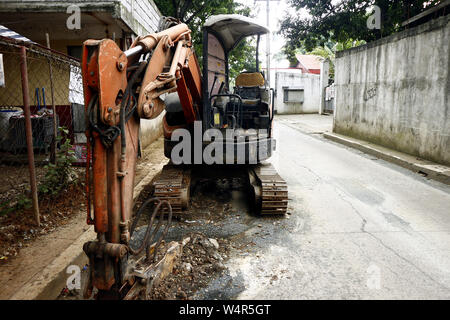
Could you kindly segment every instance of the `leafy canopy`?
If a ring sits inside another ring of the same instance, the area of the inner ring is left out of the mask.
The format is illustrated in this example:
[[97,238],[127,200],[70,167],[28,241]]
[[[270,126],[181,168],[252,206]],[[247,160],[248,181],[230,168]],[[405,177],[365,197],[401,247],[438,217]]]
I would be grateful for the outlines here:
[[364,40],[357,40],[349,39],[343,42],[336,42],[330,41],[322,47],[317,47],[311,51],[311,54],[321,56],[330,61],[330,78],[334,80],[335,70],[335,66],[336,52],[349,49],[351,48],[361,46],[367,42]]
[[[250,8],[243,5],[232,0],[158,0],[156,3],[159,9],[164,16],[176,18],[189,25],[192,32],[192,36],[195,50],[200,62],[202,57],[202,43],[203,37],[202,32],[202,28],[207,19],[212,15],[225,14],[240,14],[246,16],[250,16]],[[230,72],[230,78],[234,79],[238,74],[244,70],[254,70],[256,63],[256,50],[249,39],[240,43],[230,54],[229,58]]]
[[[329,40],[344,43],[350,39],[357,40],[371,41],[383,36],[387,36],[400,30],[402,22],[418,14],[427,8],[436,5],[441,0],[373,0],[369,1],[357,0],[288,0],[293,10],[287,13],[281,24],[280,33],[288,39],[284,50],[287,55],[292,58],[292,52],[303,44],[308,51],[318,46],[322,46]],[[381,30],[367,28],[367,19],[373,14],[372,5],[377,5],[381,10]],[[301,14],[301,10],[309,11],[310,17]]]

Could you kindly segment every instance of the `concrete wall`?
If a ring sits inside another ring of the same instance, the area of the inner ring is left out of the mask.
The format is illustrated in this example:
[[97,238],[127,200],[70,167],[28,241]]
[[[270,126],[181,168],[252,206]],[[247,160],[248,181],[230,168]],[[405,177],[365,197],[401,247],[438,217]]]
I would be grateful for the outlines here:
[[125,21],[129,27],[133,30],[135,34],[139,36],[146,35],[152,32],[156,32],[158,28],[159,22],[161,18],[161,14],[155,4],[153,0],[121,0],[121,19]]
[[336,108],[334,124],[334,132],[368,141],[439,163],[450,165],[450,106],[449,102],[450,88],[449,70],[450,66],[450,53],[449,49],[450,35],[449,16],[445,16],[412,29],[407,30],[364,46],[338,53],[336,59]]
[[[320,76],[312,74],[302,74],[301,71],[291,70],[284,71],[277,71],[275,78],[276,80],[275,85],[276,91],[275,104],[275,108],[278,114],[289,114],[312,113],[318,113],[320,106]],[[296,103],[290,102],[284,103],[284,91],[283,87],[300,88],[304,88],[304,103]]]
[[319,114],[324,114],[325,112],[325,103],[326,87],[327,87],[329,83],[330,67],[330,63],[328,59],[327,59],[321,63],[320,76],[320,87],[321,85],[320,92],[320,98],[319,103],[320,105],[319,110]]
[[141,132],[141,137],[140,135],[142,149],[148,146],[161,136],[163,134],[163,130],[162,121],[165,114],[165,110],[158,118],[152,120],[148,120],[142,119],[140,128]]
[[[136,35],[141,36],[156,32],[161,18],[161,14],[152,0],[121,0],[121,19],[133,30]],[[164,113],[157,118],[152,120],[141,119],[141,132],[140,136],[141,142],[141,147],[144,148],[148,146],[162,135],[163,132],[162,125]]]

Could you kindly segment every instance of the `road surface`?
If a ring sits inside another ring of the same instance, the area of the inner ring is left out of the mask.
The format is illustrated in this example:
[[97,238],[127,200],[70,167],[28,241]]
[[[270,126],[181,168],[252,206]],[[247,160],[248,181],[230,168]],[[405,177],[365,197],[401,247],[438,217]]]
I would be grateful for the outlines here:
[[[289,185],[291,214],[283,219],[268,218],[255,221],[252,228],[246,231],[241,242],[253,241],[254,248],[248,254],[237,253],[227,262],[234,285],[241,288],[233,298],[244,299],[450,299],[450,187],[427,179],[397,166],[323,139],[320,135],[304,133],[294,125],[279,119],[276,123],[277,152],[272,161]],[[209,298],[223,298],[224,288],[219,295],[211,285]]]

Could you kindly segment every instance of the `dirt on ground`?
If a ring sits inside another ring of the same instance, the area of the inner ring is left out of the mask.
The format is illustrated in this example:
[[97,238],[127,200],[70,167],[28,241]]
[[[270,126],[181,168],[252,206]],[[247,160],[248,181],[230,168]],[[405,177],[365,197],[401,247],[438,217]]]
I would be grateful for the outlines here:
[[200,233],[194,233],[185,238],[188,242],[184,245],[181,257],[177,261],[171,274],[166,277],[158,286],[153,289],[149,298],[152,300],[190,300],[198,290],[207,286],[209,282],[213,279],[226,268],[223,262],[228,257],[229,251],[229,241],[225,239],[216,239],[208,238],[204,235]]
[[[209,238],[201,233],[191,233],[181,241],[179,241],[180,245],[184,244],[181,256],[176,260],[171,273],[161,280],[159,285],[152,288],[151,292],[147,299],[152,300],[192,300],[197,292],[203,288],[207,287],[211,280],[216,278],[226,269],[224,262],[228,259],[230,247],[229,240]],[[82,300],[82,290],[69,290],[67,287],[62,289],[61,294],[57,300]],[[163,242],[158,250],[154,261],[159,262],[163,259],[169,246],[173,242],[167,244]],[[82,281],[84,284],[87,280],[88,274],[88,264],[81,271]],[[94,293],[91,299],[95,299],[96,289]]]
[[[180,217],[174,217],[166,242],[177,241],[181,243],[186,239],[190,239],[183,248],[182,255],[177,261],[171,274],[162,281],[160,285],[154,288],[149,298],[153,300],[188,300],[195,299],[198,293],[215,279],[219,278],[222,272],[226,272],[225,263],[230,255],[230,251],[234,244],[227,236],[205,235],[217,228],[221,228],[221,221],[225,221],[232,216],[239,220],[239,217],[248,211],[248,196],[244,172],[228,171],[222,168],[222,170],[211,170],[216,173],[206,172],[194,172],[193,177],[189,207]],[[150,205],[145,211],[138,225],[134,239],[133,247],[139,247],[145,233],[153,209]],[[153,184],[148,182],[141,192],[136,202],[136,210],[148,199],[153,197]],[[71,292],[65,287],[59,299],[67,300],[82,299],[80,292]],[[158,251],[158,255],[155,261],[160,261],[165,253],[163,246]],[[87,266],[82,273],[86,279]],[[206,227],[208,232],[197,231]]]
[[[246,211],[251,210],[249,200],[252,196],[248,194],[248,188],[245,175],[245,172],[237,172],[230,169],[221,168],[219,176],[213,169],[208,169],[202,168],[202,171],[195,169],[192,175],[189,204],[187,209],[183,211],[182,215],[173,219],[190,223],[197,221],[206,221],[217,222],[224,219],[228,215],[237,213],[242,210]],[[153,183],[150,183],[144,187],[135,203],[135,212],[148,199],[153,196],[154,188]],[[144,217],[139,225],[146,224],[148,220],[147,219],[153,211],[153,207],[149,206]],[[154,179],[159,179],[157,174]]]
[[[195,299],[195,296],[213,280],[218,278],[222,272],[227,271],[224,263],[228,258],[233,244],[229,238],[219,237],[210,238],[204,233],[194,229],[211,229],[208,233],[217,228],[221,228],[221,222],[226,220],[233,216],[238,217],[249,210],[249,197],[246,182],[245,171],[239,172],[222,168],[218,170],[206,170],[202,168],[201,172],[195,170],[192,175],[193,179],[191,185],[191,195],[188,208],[180,216],[174,217],[167,241],[175,240],[182,243],[184,238],[190,241],[184,246],[181,258],[176,263],[172,273],[158,286],[153,289],[149,299],[154,300],[188,300]],[[136,203],[137,208],[153,195],[153,187],[150,183],[141,193]],[[138,226],[144,230],[153,209],[150,205]],[[165,253],[162,248],[160,257]],[[145,232],[141,231],[140,236]]]
[[[0,172],[3,172],[3,182],[0,186],[0,266],[18,255],[20,249],[30,244],[40,236],[54,232],[58,226],[63,226],[71,222],[71,220],[80,210],[84,211],[85,205],[85,189],[83,181],[85,168],[75,168],[81,181],[64,190],[56,197],[51,198],[39,196],[39,203],[41,226],[37,227],[35,222],[33,210],[31,204],[31,194],[29,180],[29,170],[27,165],[16,164],[0,164]],[[163,141],[161,137],[142,152],[143,156],[138,160],[135,179],[137,185],[148,173],[159,170],[161,165],[167,162],[162,151]],[[43,165],[36,165],[36,173],[37,181],[42,181],[46,171]]]
[[[27,165],[10,165],[0,164],[0,172],[2,172],[2,182],[0,185],[0,215],[3,215],[17,207],[19,201],[25,197],[29,198],[31,197],[29,177],[29,169]],[[45,175],[45,168],[37,165],[35,169],[37,181],[41,181]]]
[[59,226],[67,224],[75,214],[79,212],[81,207],[85,206],[84,202],[85,196],[83,183],[79,182],[70,186],[55,197],[40,197],[39,202],[40,217],[41,223],[39,227],[36,224],[32,207],[28,206],[4,214],[0,216],[0,265],[5,263],[9,260],[18,255],[20,249],[27,245],[40,236],[51,233]]
[[[226,217],[231,217],[242,225],[244,217],[249,208],[245,171],[241,172],[230,170],[212,168],[207,172],[201,167],[193,176],[189,209],[184,212],[182,216],[173,218],[173,227],[166,242],[189,240],[183,248],[182,256],[176,263],[172,273],[159,285],[152,292],[150,299],[177,299],[186,300],[195,299],[195,295],[205,288],[222,273],[226,272],[224,264],[230,254],[230,249],[233,245],[228,238],[234,234]],[[153,195],[153,186],[151,178],[157,176],[163,165],[168,162],[162,152],[164,140],[160,139],[144,150],[142,158],[138,161],[136,173],[136,192],[140,192],[136,204],[136,208],[140,207],[142,203]],[[69,202],[63,203],[54,203],[48,209],[50,215],[52,207],[56,207],[55,211],[64,212],[56,208],[79,208],[77,221],[81,219],[84,205],[84,193],[76,190],[70,190],[62,198]],[[59,298],[64,300],[81,299],[80,292],[70,292],[64,288]],[[148,210],[139,225],[144,228],[152,211]],[[82,278],[87,276],[88,266],[82,269]],[[213,231],[217,229],[228,229],[223,234]],[[13,248],[14,239],[5,247]],[[70,223],[70,216],[66,216],[69,222],[67,226],[74,222],[75,217]],[[51,228],[40,233],[51,233]],[[47,217],[48,222],[53,224],[53,219]],[[46,212],[44,206],[40,212]],[[13,264],[9,264],[8,268],[13,268]],[[7,226],[1,222],[0,226]],[[13,233],[20,234],[20,230]]]
[[[40,271],[83,233],[87,230],[84,185],[76,185],[62,192],[56,199],[40,199],[41,227],[37,229],[34,222],[32,209],[14,210],[0,215],[0,299],[9,299],[11,295]],[[9,205],[14,204],[10,199],[19,199],[18,195],[29,195],[29,174],[25,159],[23,163],[0,163],[0,169],[3,173],[3,182],[0,186],[0,204],[7,201]],[[160,138],[143,150],[143,156],[138,160],[136,173],[135,186],[141,183],[147,184],[146,179],[157,173],[167,161],[163,153],[163,139]],[[45,175],[44,160],[36,164],[36,172],[39,182]],[[76,168],[80,176],[84,177],[85,168]]]

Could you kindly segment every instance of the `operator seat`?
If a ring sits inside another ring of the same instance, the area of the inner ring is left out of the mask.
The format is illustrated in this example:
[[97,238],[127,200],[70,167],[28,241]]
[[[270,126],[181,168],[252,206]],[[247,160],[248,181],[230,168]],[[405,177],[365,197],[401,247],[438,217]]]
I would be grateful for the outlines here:
[[257,105],[261,103],[261,100],[265,100],[261,94],[266,88],[266,82],[262,73],[258,72],[244,72],[239,75],[236,79],[235,83],[236,83],[235,93],[241,97],[244,105]]
[[239,75],[236,79],[236,86],[239,87],[261,87],[265,85],[265,80],[263,76],[260,72],[244,72]]

